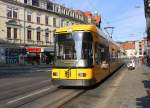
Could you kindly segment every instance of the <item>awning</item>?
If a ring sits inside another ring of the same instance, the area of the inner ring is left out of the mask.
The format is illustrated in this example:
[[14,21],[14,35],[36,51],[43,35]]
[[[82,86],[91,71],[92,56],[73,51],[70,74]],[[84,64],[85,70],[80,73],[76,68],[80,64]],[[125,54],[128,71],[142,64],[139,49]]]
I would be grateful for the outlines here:
[[31,48],[26,48],[28,52],[33,53],[31,52],[36,53],[40,53],[41,52],[41,48],[33,48],[29,47]]

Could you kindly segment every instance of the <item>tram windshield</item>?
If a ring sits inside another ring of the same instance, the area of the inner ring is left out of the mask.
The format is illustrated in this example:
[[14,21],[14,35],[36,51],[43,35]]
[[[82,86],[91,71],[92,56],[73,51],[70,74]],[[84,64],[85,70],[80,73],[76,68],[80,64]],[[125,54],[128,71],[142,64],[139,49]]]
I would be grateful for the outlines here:
[[71,32],[73,33],[68,33],[56,34],[55,43],[55,66],[60,67],[87,67],[92,65],[93,63],[93,59],[92,42],[92,36],[90,32]]

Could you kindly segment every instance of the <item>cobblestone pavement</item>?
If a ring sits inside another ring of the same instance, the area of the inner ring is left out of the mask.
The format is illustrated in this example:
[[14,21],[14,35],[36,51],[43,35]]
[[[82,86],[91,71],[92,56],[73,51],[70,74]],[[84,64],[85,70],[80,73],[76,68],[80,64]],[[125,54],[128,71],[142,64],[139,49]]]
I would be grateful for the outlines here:
[[150,76],[150,67],[148,67],[144,65],[138,65],[136,69],[131,71],[132,70],[126,71],[126,74],[122,80],[114,93],[105,106],[105,108],[150,108]]

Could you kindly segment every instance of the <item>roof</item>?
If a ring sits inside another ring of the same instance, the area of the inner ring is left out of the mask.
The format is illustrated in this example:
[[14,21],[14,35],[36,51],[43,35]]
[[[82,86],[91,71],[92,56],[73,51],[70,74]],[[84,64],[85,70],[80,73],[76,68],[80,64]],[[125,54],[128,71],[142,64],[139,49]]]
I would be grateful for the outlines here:
[[121,47],[125,49],[135,49],[135,45],[134,42],[125,42],[121,44]]
[[69,30],[76,31],[90,31],[97,32],[97,27],[93,25],[81,24],[76,25],[68,26],[56,29],[56,33],[63,32],[68,32]]

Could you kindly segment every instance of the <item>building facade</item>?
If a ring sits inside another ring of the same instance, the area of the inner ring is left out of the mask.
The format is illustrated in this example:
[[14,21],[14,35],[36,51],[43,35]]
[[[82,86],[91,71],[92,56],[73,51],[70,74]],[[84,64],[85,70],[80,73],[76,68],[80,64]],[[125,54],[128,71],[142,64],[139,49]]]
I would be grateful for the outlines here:
[[136,55],[138,57],[144,56],[144,52],[147,45],[147,41],[146,40],[143,40],[139,41],[135,41],[135,45]]
[[83,12],[84,16],[88,17],[87,18],[87,21],[88,23],[96,25],[98,28],[101,28],[101,24],[100,26],[101,22],[101,18],[97,13],[94,15],[89,11],[85,11],[87,12]]
[[147,45],[147,40],[139,40],[135,41],[129,41],[120,43],[122,48],[125,49],[126,53],[126,56],[131,58],[132,57],[143,57],[144,56],[144,52]]
[[136,53],[135,52],[135,42],[133,41],[126,41],[128,42],[124,42],[120,43],[122,48],[125,50],[126,56],[126,57],[130,58],[135,57]]
[[146,21],[146,25],[147,27],[146,26],[147,36],[147,45],[150,46],[150,0],[144,0],[145,14]]
[[24,63],[24,58],[21,56],[23,56],[27,53],[29,57],[28,58],[28,62],[32,62],[33,65],[35,63],[31,61],[35,61],[38,64],[42,62],[43,61],[50,60],[52,56],[51,57],[51,53],[53,53],[54,43],[54,30],[57,28],[70,25],[77,24],[82,24],[80,23],[87,24],[88,22],[88,18],[84,15],[82,11],[70,9],[63,6],[55,3],[48,0],[0,0],[0,53],[0,63],[13,64]]
[[147,35],[147,43],[146,52],[145,50],[146,54],[147,62],[149,65],[150,67],[150,0],[144,0],[145,13],[146,23],[147,29],[146,27]]

